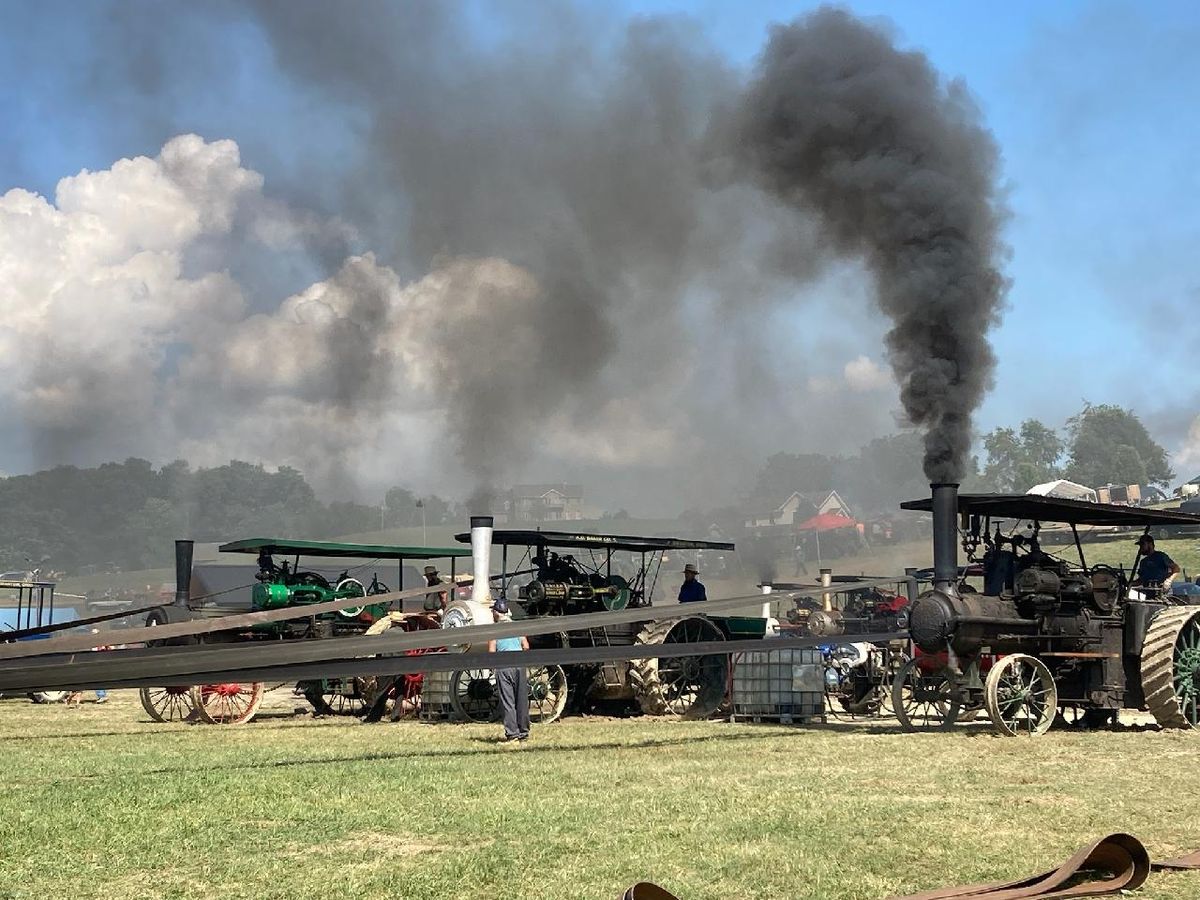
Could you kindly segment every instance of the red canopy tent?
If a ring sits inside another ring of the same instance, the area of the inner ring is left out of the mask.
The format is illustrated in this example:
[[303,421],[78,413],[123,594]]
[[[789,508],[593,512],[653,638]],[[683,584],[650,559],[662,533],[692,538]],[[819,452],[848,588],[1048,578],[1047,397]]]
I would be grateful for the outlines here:
[[797,530],[821,532],[856,526],[856,521],[840,514],[831,512],[816,515],[796,525]]
[[858,523],[853,519],[834,512],[828,512],[813,516],[795,526],[798,531],[812,531],[816,539],[817,561],[819,567],[821,563],[820,533],[851,527],[857,527]]

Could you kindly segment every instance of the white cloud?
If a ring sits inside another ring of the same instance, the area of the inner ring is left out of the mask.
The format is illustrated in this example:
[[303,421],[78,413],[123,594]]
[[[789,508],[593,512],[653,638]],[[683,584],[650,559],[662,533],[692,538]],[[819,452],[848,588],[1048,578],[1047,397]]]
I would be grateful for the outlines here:
[[886,389],[893,384],[891,374],[868,357],[863,354],[846,364],[843,371],[846,383],[853,390],[857,392],[866,392]]

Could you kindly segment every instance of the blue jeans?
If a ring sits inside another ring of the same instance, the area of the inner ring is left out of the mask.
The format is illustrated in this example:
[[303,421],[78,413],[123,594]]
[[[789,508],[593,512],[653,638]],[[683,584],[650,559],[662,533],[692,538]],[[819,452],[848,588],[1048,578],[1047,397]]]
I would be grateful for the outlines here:
[[107,697],[107,690],[99,689],[95,691],[96,699],[102,699]]

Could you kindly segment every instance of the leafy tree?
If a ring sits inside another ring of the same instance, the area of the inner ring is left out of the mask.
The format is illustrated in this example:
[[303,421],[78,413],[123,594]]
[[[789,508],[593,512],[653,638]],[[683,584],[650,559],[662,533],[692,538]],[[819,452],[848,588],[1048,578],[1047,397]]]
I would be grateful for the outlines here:
[[982,476],[983,483],[993,490],[1004,492],[1022,492],[1034,485],[1060,477],[1059,461],[1065,448],[1065,443],[1054,430],[1035,419],[1029,419],[1022,423],[1019,432],[1011,428],[998,428],[984,436],[983,443],[988,457]]
[[1105,484],[1167,484],[1174,477],[1164,448],[1154,441],[1133,411],[1116,406],[1087,404],[1080,413],[1067,421],[1070,440],[1070,456],[1065,476],[1073,481],[1094,487]]
[[894,511],[901,501],[928,495],[929,486],[923,470],[924,444],[920,434],[914,431],[875,439],[860,449],[858,456],[845,461],[837,480],[860,513],[872,510]]

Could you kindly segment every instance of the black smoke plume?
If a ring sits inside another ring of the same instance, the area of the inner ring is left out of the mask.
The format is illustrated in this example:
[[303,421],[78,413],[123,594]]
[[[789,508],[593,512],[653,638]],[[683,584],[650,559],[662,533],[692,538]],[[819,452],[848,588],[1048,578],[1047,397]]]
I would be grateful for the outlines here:
[[898,51],[886,34],[839,10],[824,8],[790,25],[775,28],[741,106],[735,133],[739,153],[756,180],[782,200],[820,213],[836,251],[864,259],[875,277],[877,303],[893,322],[886,344],[908,418],[925,430],[925,473],[931,481],[958,481],[964,475],[971,439],[971,415],[990,385],[995,360],[985,334],[999,319],[1006,283],[997,266],[1003,251],[998,233],[1004,217],[996,189],[997,147],[960,83],[944,85],[924,54]]

